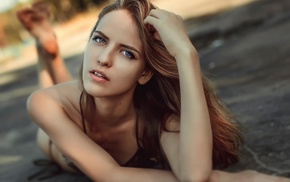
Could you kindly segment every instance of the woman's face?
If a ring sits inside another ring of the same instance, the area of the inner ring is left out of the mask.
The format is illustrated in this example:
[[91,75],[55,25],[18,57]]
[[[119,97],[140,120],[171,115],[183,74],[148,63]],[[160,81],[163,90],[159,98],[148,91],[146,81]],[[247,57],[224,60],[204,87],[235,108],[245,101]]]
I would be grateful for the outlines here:
[[138,31],[138,30],[132,18],[126,10],[116,10],[105,15],[100,21],[88,43],[85,50],[83,68],[83,81],[85,90],[91,95],[97,97],[106,97],[122,95],[128,93],[134,93],[134,90],[138,82],[142,84],[148,81],[144,75],[144,70],[145,64],[142,45]]

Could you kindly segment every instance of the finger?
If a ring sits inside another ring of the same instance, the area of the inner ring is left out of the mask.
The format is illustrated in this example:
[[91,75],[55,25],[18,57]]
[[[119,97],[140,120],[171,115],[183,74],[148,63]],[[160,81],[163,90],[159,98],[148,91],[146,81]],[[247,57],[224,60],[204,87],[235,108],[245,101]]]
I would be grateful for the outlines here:
[[174,14],[172,13],[162,9],[153,9],[149,12],[149,16],[152,16],[158,19],[162,19],[167,17],[171,15],[169,14]]
[[144,22],[145,26],[150,33],[153,34],[156,32],[156,27],[158,23],[158,19],[155,19],[157,18],[151,16],[147,16],[144,20]]
[[158,19],[154,18],[155,17],[148,16],[144,21],[145,25],[147,29],[151,34],[152,36],[153,34],[153,38],[161,41],[161,38],[158,32],[155,27],[156,26],[158,26],[155,24],[158,24]]
[[153,9],[149,12],[148,16],[153,16],[151,17],[159,18],[158,13],[159,12],[155,9]]
[[146,25],[147,24],[152,25],[155,29],[158,24],[158,19],[152,16],[147,16],[144,20],[144,24]]

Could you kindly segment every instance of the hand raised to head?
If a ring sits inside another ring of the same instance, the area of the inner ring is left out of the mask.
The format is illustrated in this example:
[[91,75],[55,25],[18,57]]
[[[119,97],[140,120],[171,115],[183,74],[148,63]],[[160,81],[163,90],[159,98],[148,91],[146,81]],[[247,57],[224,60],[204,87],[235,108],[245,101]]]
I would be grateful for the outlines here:
[[160,40],[163,42],[166,48],[171,55],[175,57],[179,54],[185,49],[190,48],[192,49],[193,47],[188,37],[181,16],[175,14],[161,9],[154,9],[150,11],[149,15],[145,18],[144,23],[147,28],[152,34],[155,39]]

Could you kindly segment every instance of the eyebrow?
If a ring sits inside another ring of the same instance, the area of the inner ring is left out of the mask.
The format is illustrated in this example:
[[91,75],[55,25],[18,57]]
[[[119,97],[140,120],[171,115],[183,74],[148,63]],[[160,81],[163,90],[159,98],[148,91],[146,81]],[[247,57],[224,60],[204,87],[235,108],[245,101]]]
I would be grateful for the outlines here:
[[[136,52],[141,56],[141,53],[135,48],[131,46],[124,44],[120,44],[121,46],[132,50]],[[93,31],[99,34],[105,38],[105,39],[109,39],[110,38],[103,33],[103,32],[97,30]]]

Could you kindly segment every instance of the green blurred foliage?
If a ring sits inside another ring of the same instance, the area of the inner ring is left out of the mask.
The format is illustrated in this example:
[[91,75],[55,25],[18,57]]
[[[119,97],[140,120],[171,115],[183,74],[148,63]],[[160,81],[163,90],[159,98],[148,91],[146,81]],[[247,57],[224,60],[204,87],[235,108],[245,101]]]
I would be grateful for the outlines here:
[[[62,22],[66,21],[70,19],[77,14],[83,12],[93,9],[104,4],[110,0],[40,0],[46,3],[48,9],[51,14],[51,22]],[[9,45],[14,44],[21,41],[23,37],[21,37],[20,32],[24,29],[16,17],[16,12],[23,7],[30,5],[28,4],[19,4],[10,10],[0,14],[0,48]],[[29,3],[37,2],[38,0],[33,0]]]

